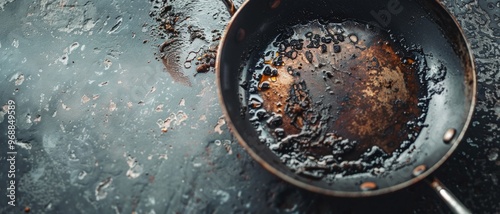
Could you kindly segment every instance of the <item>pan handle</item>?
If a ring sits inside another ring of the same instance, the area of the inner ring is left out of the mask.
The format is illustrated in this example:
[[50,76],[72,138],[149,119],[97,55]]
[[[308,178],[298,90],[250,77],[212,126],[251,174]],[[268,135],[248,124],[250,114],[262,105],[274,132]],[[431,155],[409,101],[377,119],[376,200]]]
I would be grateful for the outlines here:
[[232,0],[222,0],[230,14],[230,16],[232,16],[236,13],[237,9],[234,4]]
[[437,178],[433,178],[428,180],[427,180],[429,185],[433,188],[440,197],[449,207],[452,211],[453,213],[460,214],[471,214],[472,212],[463,205]]

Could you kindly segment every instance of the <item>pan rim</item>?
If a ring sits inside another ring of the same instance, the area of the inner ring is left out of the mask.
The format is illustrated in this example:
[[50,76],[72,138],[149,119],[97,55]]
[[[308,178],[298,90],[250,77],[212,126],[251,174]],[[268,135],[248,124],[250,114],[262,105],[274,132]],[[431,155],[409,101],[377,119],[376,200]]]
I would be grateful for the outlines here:
[[459,29],[461,39],[463,39],[466,47],[468,60],[470,60],[470,66],[464,69],[467,74],[467,69],[471,69],[472,76],[471,94],[469,111],[463,126],[455,140],[451,142],[451,146],[445,154],[431,167],[423,173],[417,176],[398,184],[385,188],[368,191],[362,191],[352,192],[328,189],[316,186],[293,178],[267,163],[259,154],[252,149],[239,133],[233,123],[230,117],[228,117],[229,113],[222,94],[221,73],[221,65],[222,51],[230,29],[235,28],[234,21],[251,0],[246,0],[231,18],[224,30],[218,47],[215,67],[216,73],[216,82],[219,102],[227,124],[231,132],[237,139],[239,143],[250,155],[257,162],[268,171],[280,178],[293,185],[309,191],[331,196],[351,198],[377,196],[397,191],[419,182],[427,177],[440,167],[455,151],[462,140],[469,127],[473,115],[475,110],[477,93],[477,89],[476,68],[472,51],[470,44],[461,26],[455,17],[440,3],[437,0],[433,1],[439,8],[437,9],[444,11],[446,16],[454,22],[455,27]]

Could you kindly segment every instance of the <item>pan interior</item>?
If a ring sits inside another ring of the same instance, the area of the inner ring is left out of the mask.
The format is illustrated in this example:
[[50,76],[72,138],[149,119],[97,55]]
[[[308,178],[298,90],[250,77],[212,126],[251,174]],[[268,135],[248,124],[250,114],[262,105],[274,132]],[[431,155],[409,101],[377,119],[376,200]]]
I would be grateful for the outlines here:
[[[399,1],[397,7],[404,9],[381,23],[379,15],[396,6],[376,1],[364,1],[355,3],[346,0],[328,1],[282,1],[277,8],[270,8],[268,0],[252,0],[245,3],[230,24],[219,50],[217,70],[222,104],[233,131],[241,143],[256,160],[273,173],[294,184],[318,192],[340,196],[364,196],[381,194],[401,188],[422,179],[415,176],[414,169],[425,169],[419,173],[427,174],[435,169],[451,154],[468,123],[474,94],[474,71],[468,48],[459,28],[446,11],[434,1]],[[457,130],[451,144],[443,143],[443,135],[450,129]],[[298,42],[302,38],[302,50],[298,50]],[[286,40],[288,47],[277,44]],[[319,34],[319,43],[312,42]],[[332,41],[321,41],[324,36]],[[327,46],[324,54],[322,44]]]
[[400,47],[393,35],[377,27],[351,20],[337,22],[321,23],[316,19],[308,23],[300,24],[283,29],[275,39],[262,51],[255,51],[246,70],[246,76],[244,85],[248,119],[255,126],[260,142],[265,144],[289,167],[296,173],[315,179],[332,182],[337,178],[360,173],[370,173],[375,174],[401,166],[395,160],[405,151],[409,149],[423,127],[429,99],[428,83],[439,83],[441,76],[431,76],[422,51],[415,47]]

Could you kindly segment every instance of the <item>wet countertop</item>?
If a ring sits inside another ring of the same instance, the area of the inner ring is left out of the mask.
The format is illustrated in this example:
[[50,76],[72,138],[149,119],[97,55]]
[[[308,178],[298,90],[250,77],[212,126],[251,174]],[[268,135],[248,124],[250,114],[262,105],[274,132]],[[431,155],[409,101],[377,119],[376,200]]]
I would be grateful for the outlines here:
[[[0,102],[4,108],[0,112],[0,183],[3,195],[7,195],[11,174],[15,175],[15,206],[8,205],[10,197],[0,196],[0,213],[253,213],[257,212],[288,213],[449,213],[449,209],[423,182],[397,192],[377,197],[357,199],[329,197],[304,191],[286,183],[269,173],[249,157],[229,131],[219,105],[213,68],[199,69],[199,56],[209,64],[215,47],[225,26],[230,18],[220,0],[183,1],[165,0],[150,1],[0,0]],[[435,173],[464,204],[476,213],[500,213],[500,128],[500,2],[491,0],[442,1],[457,18],[471,44],[477,65],[478,83],[477,106],[472,122],[463,141],[450,159]],[[9,100],[14,101],[17,142],[11,150],[8,146]],[[10,165],[8,152],[15,152],[15,170],[9,173]]]

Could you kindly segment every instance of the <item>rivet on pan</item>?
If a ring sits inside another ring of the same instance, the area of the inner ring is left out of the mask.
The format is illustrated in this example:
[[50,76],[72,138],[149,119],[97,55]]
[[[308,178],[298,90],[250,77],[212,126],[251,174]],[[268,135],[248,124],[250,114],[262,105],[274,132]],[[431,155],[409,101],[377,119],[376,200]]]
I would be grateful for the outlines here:
[[280,5],[281,1],[282,0],[271,0],[270,3],[270,7],[271,9],[275,9]]
[[452,142],[451,141],[454,137],[456,133],[456,129],[455,129],[452,128],[447,130],[443,137],[443,142],[448,144],[448,143]]
[[244,40],[246,35],[246,31],[244,29],[240,28],[237,33],[236,38],[238,42],[240,42]]
[[365,182],[360,185],[360,189],[363,191],[368,191],[377,189],[377,184],[373,182]]
[[414,169],[412,173],[414,177],[415,176],[416,177],[420,175],[426,171],[426,166],[424,165],[420,165],[418,166]]

